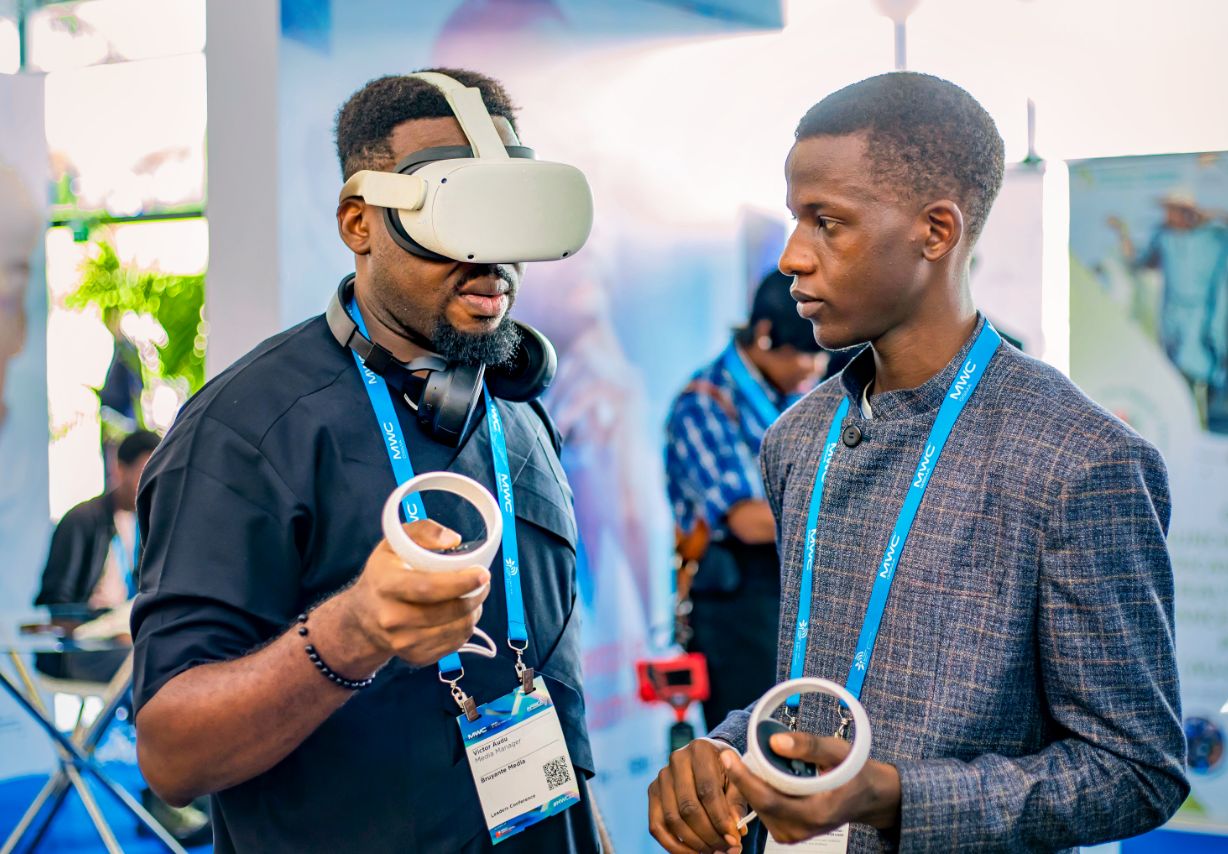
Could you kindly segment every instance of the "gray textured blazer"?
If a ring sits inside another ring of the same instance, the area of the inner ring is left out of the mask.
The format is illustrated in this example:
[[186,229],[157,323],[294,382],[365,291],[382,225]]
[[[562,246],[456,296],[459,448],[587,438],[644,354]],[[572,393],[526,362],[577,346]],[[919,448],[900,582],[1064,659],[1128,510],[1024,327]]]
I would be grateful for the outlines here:
[[[900,850],[1020,851],[1061,849],[1131,836],[1162,824],[1188,793],[1174,642],[1172,572],[1165,539],[1170,513],[1166,471],[1159,453],[1122,422],[1092,402],[1061,373],[1003,343],[961,416],[930,482],[895,578],[862,695],[873,729],[873,758],[898,766],[902,789]],[[853,401],[845,424],[860,428],[861,442],[838,445],[828,473],[819,528],[806,673],[845,683],[873,579],[934,417],[975,336],[945,370],[919,388],[875,395],[872,419],[863,418],[857,404],[874,368],[868,351],[788,411],[767,434],[761,454],[764,482],[777,522],[783,576],[778,678],[786,679],[797,611],[808,505],[827,426],[844,395]],[[803,700],[800,729],[827,735],[839,725],[836,701],[814,695]],[[849,850],[874,852],[895,846],[871,828],[854,825]],[[747,712],[735,712],[712,734],[745,749]]]

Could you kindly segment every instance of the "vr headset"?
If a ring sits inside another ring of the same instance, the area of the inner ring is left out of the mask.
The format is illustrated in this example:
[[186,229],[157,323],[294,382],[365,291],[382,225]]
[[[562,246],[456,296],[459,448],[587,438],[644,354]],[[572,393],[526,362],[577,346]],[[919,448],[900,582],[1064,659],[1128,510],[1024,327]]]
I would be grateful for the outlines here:
[[532,148],[504,145],[477,88],[464,86],[449,76],[434,72],[410,74],[435,86],[445,96],[470,145],[427,148],[406,156],[391,172],[361,170],[344,182],[339,201],[355,196],[384,209],[384,223],[395,242],[405,250],[426,259],[484,263],[511,263],[568,258],[583,246],[592,228],[593,198],[584,175],[572,165],[535,160]]

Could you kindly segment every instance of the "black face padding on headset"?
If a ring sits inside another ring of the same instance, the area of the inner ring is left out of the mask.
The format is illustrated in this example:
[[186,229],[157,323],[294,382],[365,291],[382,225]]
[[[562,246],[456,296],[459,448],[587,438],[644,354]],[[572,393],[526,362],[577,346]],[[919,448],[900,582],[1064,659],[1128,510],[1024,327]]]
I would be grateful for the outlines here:
[[555,377],[558,357],[546,336],[527,325],[512,320],[520,334],[515,354],[506,365],[494,366],[459,364],[433,354],[416,359],[407,364],[399,361],[387,350],[362,334],[346,309],[353,297],[354,274],[343,279],[328,306],[326,319],[335,340],[358,354],[366,367],[385,378],[391,386],[402,390],[408,402],[417,409],[417,420],[433,438],[455,448],[465,436],[482,395],[483,382],[494,397],[512,402],[529,402],[543,394]]
[[[411,174],[429,163],[451,159],[473,159],[475,154],[470,146],[437,146],[419,150],[408,155],[395,166],[393,171],[402,174]],[[387,229],[394,242],[403,249],[415,255],[429,260],[446,261],[454,260],[426,248],[412,238],[400,222],[399,214],[393,208],[383,208],[383,218]],[[504,146],[510,158],[535,159],[534,149],[523,146]]]

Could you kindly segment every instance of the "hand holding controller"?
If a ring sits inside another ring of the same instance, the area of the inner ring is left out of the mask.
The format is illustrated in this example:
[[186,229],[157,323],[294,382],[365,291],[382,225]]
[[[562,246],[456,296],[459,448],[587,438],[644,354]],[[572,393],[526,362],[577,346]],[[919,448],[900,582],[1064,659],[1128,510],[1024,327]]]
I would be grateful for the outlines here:
[[[859,773],[869,757],[871,741],[870,725],[864,707],[843,687],[828,680],[816,678],[802,678],[781,683],[763,696],[754,707],[749,724],[748,749],[742,758],[748,769],[774,788],[789,795],[802,796],[830,790],[848,783]],[[851,750],[839,765],[821,774],[813,763],[781,756],[770,748],[771,735],[790,732],[785,726],[770,716],[790,696],[801,693],[823,693],[838,698],[852,712],[855,736]]]
[[[429,572],[452,572],[477,566],[484,568],[490,565],[501,545],[503,524],[501,513],[493,495],[479,483],[465,476],[450,472],[428,472],[415,477],[395,488],[385,503],[381,519],[384,536],[391,548],[409,568]],[[486,529],[486,536],[472,550],[442,552],[427,550],[410,538],[401,522],[400,506],[404,498],[411,493],[433,490],[448,492],[466,500],[478,510]],[[466,643],[457,651],[494,658],[498,651],[492,639],[480,629],[475,628],[474,635],[486,645]],[[468,593],[466,598],[484,593],[484,588]]]

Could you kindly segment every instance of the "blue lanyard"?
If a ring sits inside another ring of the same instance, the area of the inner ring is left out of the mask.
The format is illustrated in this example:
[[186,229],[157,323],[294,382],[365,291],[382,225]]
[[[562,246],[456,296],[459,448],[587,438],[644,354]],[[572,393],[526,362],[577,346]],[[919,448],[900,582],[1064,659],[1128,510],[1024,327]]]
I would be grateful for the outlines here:
[[[493,397],[487,394],[487,419],[497,486],[497,497],[503,519],[502,544],[509,642],[527,644],[527,631],[520,577],[520,569],[512,481],[503,425]],[[401,485],[414,477],[414,471],[387,385],[383,378],[365,366],[360,356],[351,350],[377,418],[397,483]],[[405,497],[403,504],[408,522],[426,519],[427,515],[418,492]],[[452,653],[438,663],[441,673],[461,671],[463,667],[458,653]],[[357,302],[351,304],[351,314],[360,332],[369,337]]]
[[[929,481],[960,414],[977,387],[987,365],[1001,342],[1000,336],[987,320],[964,364],[952,382],[932,427],[889,541],[879,565],[846,684],[851,694],[859,699],[895,573]],[[849,409],[847,396],[841,402],[828,431],[810,502],[797,619],[789,678],[800,678],[803,674],[809,628],[818,522],[824,485],[829,465],[836,449],[842,422]],[[794,695],[786,701],[791,712],[796,712],[801,697]]]
[[126,550],[118,532],[112,537],[111,548],[115,554],[125,581],[129,599],[133,598],[138,591],[137,578],[137,568],[139,551],[140,535],[139,524],[134,524],[134,541],[131,553]]
[[736,386],[741,394],[752,406],[764,428],[773,424],[783,410],[772,401],[760,383],[756,381],[747,368],[734,343],[730,343],[722,357],[723,365],[732,377]]

